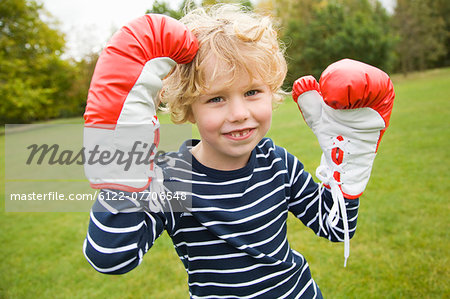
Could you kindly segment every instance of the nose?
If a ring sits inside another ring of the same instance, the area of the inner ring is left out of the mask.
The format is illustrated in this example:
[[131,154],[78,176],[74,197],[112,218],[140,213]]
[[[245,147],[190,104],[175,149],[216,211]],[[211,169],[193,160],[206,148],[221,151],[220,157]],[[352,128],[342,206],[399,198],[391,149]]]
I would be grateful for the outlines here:
[[228,105],[228,110],[227,117],[228,121],[233,122],[240,122],[244,121],[249,118],[250,114],[250,112],[248,104],[243,97],[239,96],[237,96],[229,100]]

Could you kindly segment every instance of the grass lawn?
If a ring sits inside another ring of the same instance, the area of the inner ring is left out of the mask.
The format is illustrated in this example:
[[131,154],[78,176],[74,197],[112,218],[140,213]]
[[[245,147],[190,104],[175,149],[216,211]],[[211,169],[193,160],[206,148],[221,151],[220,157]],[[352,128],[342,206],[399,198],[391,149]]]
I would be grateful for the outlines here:
[[[397,96],[395,102],[390,126],[383,138],[368,187],[362,197],[357,232],[351,243],[351,252],[347,267],[343,267],[343,244],[334,244],[317,237],[293,217],[289,217],[288,230],[291,246],[307,257],[313,276],[326,298],[450,298],[449,182],[450,110],[450,68],[413,74],[406,78],[393,76]],[[5,213],[4,183],[0,191],[0,257],[0,298],[188,298],[187,276],[166,233],[159,239],[139,267],[127,274],[120,276],[109,276],[97,273],[85,260],[81,250],[89,219],[88,212],[72,213]],[[314,173],[319,161],[321,152],[315,137],[306,125],[292,100],[288,100],[275,111],[272,128],[268,134],[277,144],[285,147],[302,161],[309,172]],[[4,148],[5,138],[0,136],[0,165],[4,169],[5,161]],[[4,182],[3,170],[0,175]]]

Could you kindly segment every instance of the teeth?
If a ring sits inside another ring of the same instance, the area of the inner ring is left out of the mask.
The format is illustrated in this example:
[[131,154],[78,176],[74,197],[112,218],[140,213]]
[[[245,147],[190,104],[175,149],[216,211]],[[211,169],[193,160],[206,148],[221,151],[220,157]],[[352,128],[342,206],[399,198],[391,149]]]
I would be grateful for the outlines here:
[[231,132],[231,136],[234,137],[241,137],[249,133],[250,130],[249,129],[245,129],[247,130],[239,131]]

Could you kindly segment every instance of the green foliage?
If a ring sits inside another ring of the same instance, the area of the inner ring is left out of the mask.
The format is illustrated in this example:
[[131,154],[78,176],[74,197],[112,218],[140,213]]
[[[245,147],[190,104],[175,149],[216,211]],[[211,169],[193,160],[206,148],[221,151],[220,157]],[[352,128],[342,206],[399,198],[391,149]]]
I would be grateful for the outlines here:
[[450,13],[450,1],[446,0],[436,0],[431,2],[433,5],[433,11],[436,17],[442,19],[445,24],[443,31],[443,35],[441,36],[443,40],[441,41],[445,47],[446,54],[433,65],[433,67],[437,67],[450,66],[450,17],[449,19]]
[[63,35],[41,19],[42,7],[34,1],[16,0],[1,0],[0,5],[0,67],[1,71],[0,76],[0,119],[0,123],[26,123],[36,120],[53,118],[60,115],[59,110],[73,99],[68,98],[65,91],[71,88],[74,66],[67,61],[62,60],[61,56],[65,43]]
[[400,41],[397,47],[397,52],[399,56],[399,68],[405,73],[415,70],[423,70],[432,66],[438,65],[443,62],[450,46],[447,42],[450,40],[449,35],[449,27],[448,14],[450,12],[448,0],[444,3],[433,0],[398,0],[392,23],[399,37]]
[[350,58],[362,61],[376,66],[387,71],[392,70],[393,58],[393,39],[387,25],[388,17],[386,11],[379,5],[372,6],[366,0],[347,4],[343,1],[337,2],[329,2],[324,5],[316,5],[309,18],[290,18],[282,39],[288,47],[287,54],[289,65],[289,73],[286,82],[289,87],[296,78],[306,74],[310,74],[318,78],[323,70],[330,64],[342,58]]
[[[179,6],[174,9],[169,6],[168,2],[161,0],[156,0],[153,4],[151,8],[146,13],[155,13],[167,15],[176,19],[180,19],[186,13],[184,12],[195,8],[199,6],[193,1],[191,0],[183,0],[179,5]],[[220,3],[238,3],[245,7],[250,9],[254,9],[252,3],[248,0],[244,1],[230,0],[203,0],[200,5],[205,7]]]
[[59,117],[65,117],[80,116],[84,114],[89,85],[100,53],[92,52],[79,61],[73,63],[75,71],[71,75],[72,77],[70,89],[62,90],[62,94],[60,98],[69,99],[59,108]]
[[196,4],[187,0],[182,0],[184,1],[180,3],[180,6],[176,9],[174,9],[170,8],[168,2],[157,0],[155,0],[151,8],[147,11],[147,13],[151,13],[162,14],[167,15],[176,19],[180,19],[184,14],[183,10],[186,8],[193,8]]

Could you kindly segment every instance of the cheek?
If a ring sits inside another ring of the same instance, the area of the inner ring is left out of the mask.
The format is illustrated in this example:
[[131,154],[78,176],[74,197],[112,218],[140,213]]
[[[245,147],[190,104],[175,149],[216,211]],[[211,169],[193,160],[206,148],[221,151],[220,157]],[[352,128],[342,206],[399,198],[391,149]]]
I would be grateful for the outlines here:
[[263,124],[267,124],[270,127],[271,122],[272,118],[272,114],[273,108],[272,110],[272,105],[271,101],[270,101],[258,106],[255,114],[255,118],[261,123]]
[[201,115],[199,115],[196,119],[196,124],[200,134],[203,136],[215,132],[219,131],[221,126],[220,118],[218,116],[211,113],[205,113]]

